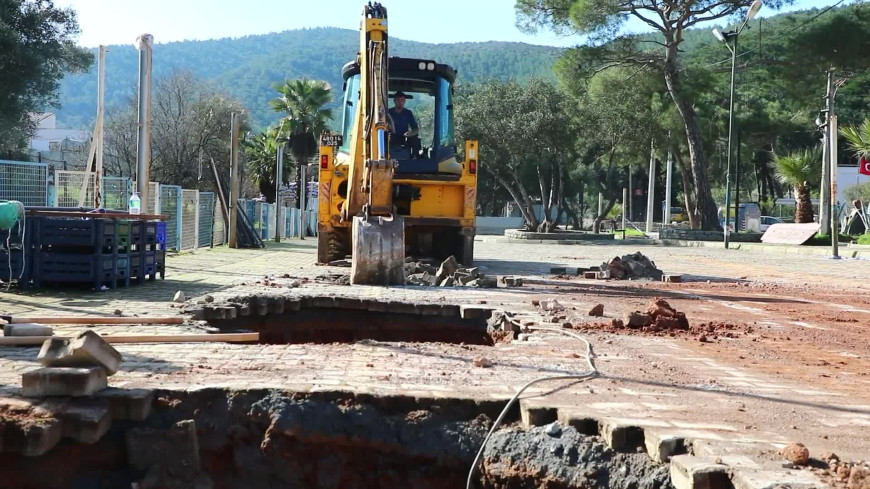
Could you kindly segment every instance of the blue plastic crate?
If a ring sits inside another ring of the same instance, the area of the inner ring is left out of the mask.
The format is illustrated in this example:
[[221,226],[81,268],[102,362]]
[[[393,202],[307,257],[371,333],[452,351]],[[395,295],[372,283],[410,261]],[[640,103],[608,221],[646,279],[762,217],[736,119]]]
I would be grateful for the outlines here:
[[167,240],[167,223],[163,221],[155,222],[156,226],[155,228],[156,244],[161,245],[165,248]]
[[88,283],[93,285],[95,289],[100,289],[103,285],[114,288],[118,280],[123,280],[129,285],[129,256],[119,256],[103,254],[94,254],[58,253],[41,251],[35,258],[33,280],[35,284],[40,285],[47,282],[56,283]]
[[113,253],[116,249],[121,252],[125,252],[129,250],[131,235],[129,221],[118,221],[109,219],[53,218],[43,217],[38,220],[36,225],[38,234],[37,243],[43,249],[55,252],[90,254],[107,253]]

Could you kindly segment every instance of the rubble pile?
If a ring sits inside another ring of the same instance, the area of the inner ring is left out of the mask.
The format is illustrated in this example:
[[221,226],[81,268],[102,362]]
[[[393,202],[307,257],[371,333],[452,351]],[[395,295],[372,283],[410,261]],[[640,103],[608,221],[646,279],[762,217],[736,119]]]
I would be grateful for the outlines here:
[[461,268],[453,255],[436,266],[431,260],[424,260],[416,261],[411,258],[405,264],[406,284],[411,285],[446,287],[455,286],[493,288],[497,286],[497,278],[488,276],[480,267]]
[[663,272],[655,266],[654,262],[640,252],[635,253],[613,258],[608,262],[601,265],[599,269],[609,275],[609,278],[618,280],[631,279],[639,279],[646,278],[658,281],[662,281]]

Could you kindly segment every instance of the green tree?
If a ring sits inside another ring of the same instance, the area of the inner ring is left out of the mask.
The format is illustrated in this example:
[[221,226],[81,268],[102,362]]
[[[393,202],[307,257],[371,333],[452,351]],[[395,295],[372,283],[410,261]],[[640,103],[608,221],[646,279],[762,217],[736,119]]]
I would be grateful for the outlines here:
[[[477,139],[480,143],[481,174],[490,176],[509,193],[519,208],[527,229],[542,232],[550,232],[556,227],[566,195],[566,178],[575,162],[575,137],[573,123],[569,115],[569,102],[553,83],[539,79],[532,79],[525,85],[515,81],[506,82],[491,80],[478,85],[467,86],[465,90],[457,94],[455,114],[457,133],[461,139]],[[537,203],[543,210],[541,218],[534,212]]]
[[782,182],[792,186],[794,190],[796,202],[794,219],[796,223],[813,223],[813,212],[811,200],[811,189],[812,183],[819,181],[821,169],[818,163],[821,157],[821,148],[816,148],[793,152],[783,155],[774,155],[774,163],[776,167],[778,176]]
[[851,150],[857,157],[870,159],[870,119],[865,119],[863,123],[859,126],[846,126],[841,129],[841,133],[846,140]]
[[[708,172],[708,159],[703,140],[702,131],[693,98],[684,89],[685,75],[680,58],[681,44],[688,29],[698,24],[717,20],[734,14],[749,6],[753,0],[670,0],[659,2],[640,0],[517,0],[516,7],[521,27],[533,32],[541,26],[547,26],[558,32],[589,35],[589,45],[577,48],[583,60],[582,68],[591,75],[612,66],[633,66],[637,69],[655,69],[661,74],[682,121],[687,143],[695,197],[701,227],[705,229],[720,229],[717,210],[712,197]],[[654,30],[656,35],[643,38],[622,32],[621,27],[631,18],[639,20]],[[767,5],[777,8],[791,0],[768,0]],[[649,45],[658,46],[657,50],[650,49]]]
[[[276,194],[276,166],[277,150],[279,146],[278,139],[278,129],[273,127],[263,132],[245,138],[243,142],[249,173],[259,191],[266,199],[268,203],[274,203]],[[286,160],[284,167],[285,174],[289,166]]]
[[289,81],[273,86],[280,96],[269,103],[274,111],[285,114],[278,126],[278,137],[286,141],[287,147],[298,165],[305,164],[319,151],[318,140],[319,135],[328,128],[328,124],[332,117],[332,109],[325,107],[332,102],[332,95],[329,85],[322,81],[303,79]]
[[35,123],[29,114],[58,106],[58,93],[59,81],[65,73],[84,71],[93,63],[93,54],[76,46],[74,41],[79,32],[79,28],[75,13],[71,8],[57,8],[51,0],[1,0],[0,5],[0,95],[0,156],[12,157],[21,152],[26,146],[35,129]]

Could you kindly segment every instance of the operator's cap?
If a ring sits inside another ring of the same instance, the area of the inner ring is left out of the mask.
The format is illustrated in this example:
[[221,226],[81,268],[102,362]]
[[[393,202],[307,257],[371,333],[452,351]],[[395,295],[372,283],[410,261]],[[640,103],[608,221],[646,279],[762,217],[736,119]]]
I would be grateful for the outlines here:
[[405,93],[406,92],[401,91],[397,91],[392,97],[392,98],[396,98],[403,97],[407,99],[413,99],[413,96],[410,96]]

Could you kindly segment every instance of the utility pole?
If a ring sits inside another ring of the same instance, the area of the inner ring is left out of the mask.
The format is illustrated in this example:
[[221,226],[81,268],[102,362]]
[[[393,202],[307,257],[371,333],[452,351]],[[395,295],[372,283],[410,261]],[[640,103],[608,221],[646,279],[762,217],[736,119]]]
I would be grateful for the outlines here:
[[277,155],[276,182],[275,209],[275,242],[279,244],[281,237],[281,230],[279,225],[282,207],[280,200],[281,187],[283,175],[283,168],[284,146],[283,142],[278,145]]
[[733,150],[732,144],[734,128],[735,83],[736,81],[736,69],[738,42],[738,34],[732,36],[728,36],[733,38],[733,45],[731,49],[732,58],[731,75],[729,111],[728,150],[726,177],[725,211],[724,242],[724,247],[728,250],[730,242],[730,219],[731,197],[731,173]]
[[673,162],[673,155],[669,149],[667,157],[666,176],[666,184],[665,199],[663,213],[663,226],[671,224],[671,214],[670,210],[671,204],[672,182]]
[[603,193],[599,191],[598,196],[598,207],[596,217],[602,216],[601,215],[603,211]]
[[823,146],[822,179],[820,189],[819,212],[820,234],[831,235],[830,225],[831,221],[830,211],[832,199],[837,197],[831,195],[830,191],[831,187],[831,175],[830,170],[831,168],[830,147],[831,149],[830,124],[831,117],[834,113],[834,69],[827,70],[827,77],[824,116],[822,120],[828,123],[823,133],[823,138],[822,142]]
[[[829,153],[830,165],[830,204],[830,222],[832,245],[832,257],[839,260],[838,247],[839,221],[838,216],[837,181],[837,162],[838,150],[837,146],[838,140],[838,120],[836,115],[829,113],[828,124],[830,147]],[[833,98],[834,94],[833,92],[830,97]],[[833,101],[830,106],[833,108]]]
[[628,191],[629,195],[628,202],[628,220],[631,221],[633,217],[633,188],[632,181],[633,165],[629,164],[628,185]]
[[628,200],[629,190],[624,187],[623,192],[622,226],[623,231],[625,234],[627,216],[626,215],[627,206],[630,202]]
[[655,158],[654,141],[651,140],[650,160],[647,197],[646,214],[646,233],[648,234],[652,232],[653,225],[654,203],[654,193],[655,173],[656,169]]
[[238,202],[240,190],[239,145],[240,117],[234,112],[231,117],[231,142],[230,175],[230,200],[229,205],[230,211],[228,244],[230,248],[238,248],[238,234],[237,230],[238,216]]
[[102,208],[102,188],[101,184],[103,173],[104,133],[104,111],[105,89],[105,57],[107,50],[106,46],[100,44],[99,49],[98,82],[97,89],[98,90],[97,113],[95,132],[95,139],[94,198],[94,209]]
[[305,205],[307,189],[306,186],[306,172],[307,164],[299,164],[300,174],[300,179],[301,185],[300,185],[298,197],[300,210],[299,215],[299,224],[300,240],[304,240],[305,236],[306,219],[305,218]]
[[740,201],[740,175],[741,153],[741,131],[739,127],[737,128],[736,143],[735,168],[735,222],[734,226],[735,232],[739,232],[741,224],[739,209]]
[[149,34],[142,34],[137,39],[137,48],[140,54],[139,65],[138,143],[137,164],[137,190],[143,206],[147,209],[149,208],[149,189],[151,150],[151,105],[150,101],[151,91],[152,57],[153,36]]

